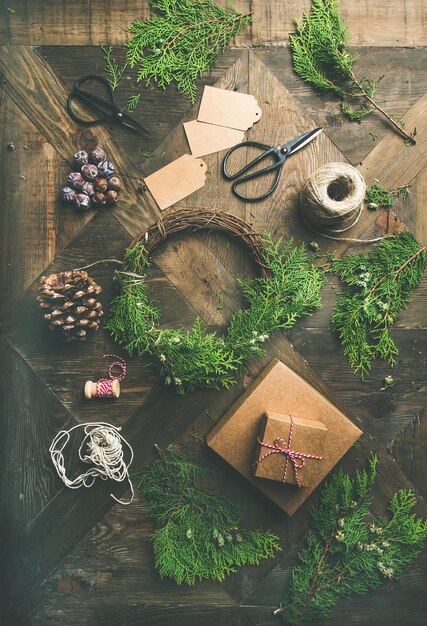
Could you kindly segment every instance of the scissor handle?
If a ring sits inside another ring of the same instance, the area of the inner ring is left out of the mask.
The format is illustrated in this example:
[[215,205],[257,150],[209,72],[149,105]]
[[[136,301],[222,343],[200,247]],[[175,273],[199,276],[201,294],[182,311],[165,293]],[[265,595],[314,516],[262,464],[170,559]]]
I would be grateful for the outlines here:
[[[86,75],[76,81],[74,88],[68,97],[67,102],[67,110],[71,118],[80,125],[87,126],[93,126],[102,123],[112,121],[115,117],[120,118],[122,114],[119,106],[116,104],[111,86],[107,80],[100,76],[96,75]],[[89,81],[95,81],[101,83],[106,90],[109,97],[109,101],[87,92],[81,89],[81,85]],[[73,109],[73,103],[75,99],[79,101],[92,111],[101,116],[96,119],[92,120],[83,119],[77,115]]]
[[[278,184],[281,176],[282,167],[286,159],[286,153],[279,152],[278,148],[254,141],[247,141],[235,146],[228,151],[224,158],[222,168],[222,173],[227,180],[235,180],[231,188],[233,193],[240,199],[244,201],[251,202],[259,201],[265,199],[274,191]],[[251,161],[237,172],[232,174],[227,172],[227,161],[231,154],[237,150],[249,146],[263,148],[264,152]],[[271,172],[276,173],[272,186],[264,193],[255,197],[251,197],[245,196],[238,191],[237,187],[250,180],[266,175]],[[269,156],[274,156],[276,159],[276,163],[241,177],[241,175],[253,168],[257,164]]]
[[[228,180],[234,180],[257,164],[259,162],[274,152],[271,146],[255,141],[247,141],[236,145],[229,149],[225,156],[223,160],[222,167],[222,172],[224,177]],[[250,147],[248,146],[254,147],[261,148],[265,151],[238,171],[232,174],[227,171],[227,163],[230,156],[235,152],[243,148]]]

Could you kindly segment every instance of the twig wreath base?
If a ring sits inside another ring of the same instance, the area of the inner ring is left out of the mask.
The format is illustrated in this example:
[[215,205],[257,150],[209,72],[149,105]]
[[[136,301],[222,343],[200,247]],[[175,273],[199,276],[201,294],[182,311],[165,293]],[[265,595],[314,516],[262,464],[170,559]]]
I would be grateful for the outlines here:
[[[158,364],[166,384],[174,384],[179,395],[197,389],[213,389],[228,388],[234,381],[235,374],[240,372],[248,359],[265,354],[264,342],[279,330],[292,327],[300,316],[311,313],[320,306],[320,290],[325,281],[321,272],[312,264],[303,245],[294,247],[292,239],[284,244],[281,239],[275,244],[268,234],[262,236],[254,231],[248,223],[226,212],[204,209],[181,209],[172,211],[134,239],[125,253],[122,271],[115,272],[120,294],[114,299],[107,326],[113,337],[129,354],[150,355]],[[224,335],[220,336],[207,330],[198,317],[190,331],[160,327],[160,311],[148,292],[146,277],[152,262],[150,256],[153,250],[174,234],[180,232],[194,232],[199,230],[223,232],[242,241],[255,261],[259,274],[258,278],[238,281],[249,307],[235,312]]]

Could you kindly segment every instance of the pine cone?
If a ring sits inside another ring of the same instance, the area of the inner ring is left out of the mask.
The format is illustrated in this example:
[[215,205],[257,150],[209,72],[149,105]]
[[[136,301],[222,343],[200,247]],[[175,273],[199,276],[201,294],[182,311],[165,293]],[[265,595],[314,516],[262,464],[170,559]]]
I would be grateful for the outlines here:
[[103,314],[102,304],[95,298],[103,290],[85,271],[73,270],[40,277],[39,294],[36,299],[40,307],[45,310],[44,318],[49,321],[49,327],[60,331],[69,341],[76,340],[84,341],[90,329],[97,330],[100,323],[100,319]]

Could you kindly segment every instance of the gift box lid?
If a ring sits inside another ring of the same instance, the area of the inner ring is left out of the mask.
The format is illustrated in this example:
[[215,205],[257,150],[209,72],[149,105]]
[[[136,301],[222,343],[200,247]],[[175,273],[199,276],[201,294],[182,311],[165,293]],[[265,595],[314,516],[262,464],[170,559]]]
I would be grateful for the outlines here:
[[[210,447],[289,515],[293,514],[310,495],[323,479],[361,435],[362,431],[335,406],[308,383],[282,362],[275,358],[255,380],[215,426],[208,435],[207,442]],[[254,448],[260,425],[261,418],[266,410],[281,413],[296,415],[301,418],[319,421],[325,425],[328,431],[323,453],[325,457],[322,469],[309,487],[298,489],[293,486],[271,481],[257,479],[253,474],[253,462]]]
[[[257,443],[253,474],[258,478],[273,480],[302,487],[310,486],[317,475],[321,470],[321,464],[324,459],[323,453],[325,441],[328,430],[324,424],[315,420],[311,420],[289,415],[266,411],[262,417],[261,424],[257,439],[265,445]],[[295,459],[295,468],[291,458],[280,452],[281,449],[288,449],[308,456]],[[303,461],[303,467],[298,469]]]

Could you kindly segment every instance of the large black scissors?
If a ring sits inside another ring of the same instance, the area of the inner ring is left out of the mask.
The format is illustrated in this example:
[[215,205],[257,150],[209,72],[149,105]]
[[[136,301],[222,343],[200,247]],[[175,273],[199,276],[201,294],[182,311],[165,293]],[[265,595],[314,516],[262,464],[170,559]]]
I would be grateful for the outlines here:
[[[280,179],[283,166],[287,158],[308,144],[318,135],[322,132],[322,128],[317,128],[303,134],[280,146],[273,147],[256,141],[249,141],[243,142],[231,148],[224,157],[222,168],[223,175],[226,179],[235,181],[232,185],[232,191],[239,199],[250,202],[260,201],[268,197],[276,188]],[[254,147],[264,149],[261,154],[238,171],[231,174],[227,171],[227,163],[230,156],[235,152],[245,147]],[[264,193],[255,197],[249,197],[240,193],[237,188],[242,184],[250,180],[267,175],[272,172],[275,172],[275,176],[272,186]],[[256,170],[248,174],[244,174],[255,167],[258,163],[269,157],[273,157],[276,162],[264,168]]]
[[[145,135],[150,135],[150,132],[146,129],[138,122],[126,114],[122,108],[116,103],[112,89],[108,81],[102,77],[97,75],[86,75],[76,81],[74,87],[67,100],[67,110],[71,118],[80,125],[88,127],[106,123],[116,122],[130,129],[141,133]],[[107,93],[108,99],[106,100],[96,95],[80,88],[86,82],[99,83]],[[76,100],[98,116],[94,119],[85,119],[76,114],[73,105]]]

